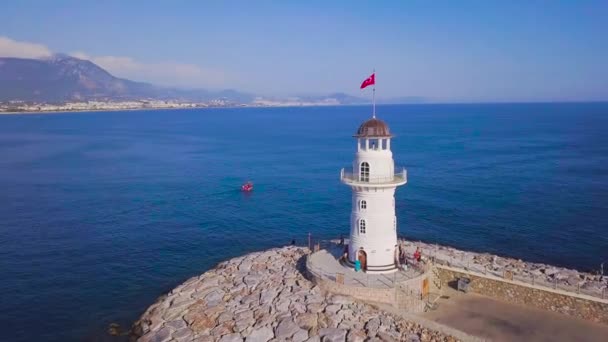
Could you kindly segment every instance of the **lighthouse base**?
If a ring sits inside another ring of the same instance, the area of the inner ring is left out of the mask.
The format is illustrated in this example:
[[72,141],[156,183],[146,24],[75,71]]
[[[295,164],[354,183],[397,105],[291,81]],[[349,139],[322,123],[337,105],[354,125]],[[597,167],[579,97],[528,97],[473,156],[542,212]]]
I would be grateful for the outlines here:
[[334,294],[351,296],[360,300],[394,305],[411,312],[424,312],[425,304],[421,298],[430,281],[430,269],[424,270],[414,267],[398,268],[391,265],[380,270],[368,270],[368,272],[355,272],[353,263],[345,260],[344,243],[332,242],[310,254],[306,258],[306,277],[321,288]]
[[[393,273],[397,271],[398,271],[398,269],[397,265],[393,264],[392,265],[376,266],[371,265],[367,265],[366,270],[364,270],[365,273],[376,274],[382,274]],[[341,259],[340,261],[342,265],[354,269],[355,266],[354,263],[347,259]]]

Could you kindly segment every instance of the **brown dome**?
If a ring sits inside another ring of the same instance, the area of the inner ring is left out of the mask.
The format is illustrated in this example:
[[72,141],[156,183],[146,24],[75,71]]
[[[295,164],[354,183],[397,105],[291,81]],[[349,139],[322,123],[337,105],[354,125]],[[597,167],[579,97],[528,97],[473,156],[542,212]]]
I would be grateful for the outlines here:
[[384,121],[375,118],[371,118],[373,119],[368,120],[361,125],[358,130],[355,136],[359,138],[368,137],[390,137],[392,136],[387,125]]

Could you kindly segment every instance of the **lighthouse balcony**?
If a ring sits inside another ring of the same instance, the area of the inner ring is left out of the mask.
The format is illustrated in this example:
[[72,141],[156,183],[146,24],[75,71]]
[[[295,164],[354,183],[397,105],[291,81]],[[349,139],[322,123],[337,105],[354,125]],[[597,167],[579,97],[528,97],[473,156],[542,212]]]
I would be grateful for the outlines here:
[[351,186],[364,187],[368,186],[375,187],[393,187],[402,185],[407,183],[407,170],[404,168],[395,168],[394,174],[379,177],[362,175],[358,173],[354,173],[343,168],[341,171],[340,178],[343,183]]

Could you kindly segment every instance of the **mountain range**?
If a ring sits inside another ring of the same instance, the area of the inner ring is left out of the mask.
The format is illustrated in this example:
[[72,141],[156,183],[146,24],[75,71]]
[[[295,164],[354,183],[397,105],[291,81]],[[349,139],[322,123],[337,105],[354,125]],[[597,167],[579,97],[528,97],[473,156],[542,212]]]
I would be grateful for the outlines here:
[[42,59],[8,58],[0,56],[0,101],[15,101],[61,103],[69,101],[86,101],[90,100],[111,101],[153,99],[164,100],[194,101],[198,102],[221,98],[240,103],[253,101],[253,95],[231,90],[226,90],[214,92],[200,89],[190,90],[156,86],[151,84],[133,81],[116,77],[92,62],[64,55],[56,55],[50,58]]
[[[231,89],[216,91],[201,89],[182,89],[155,85],[116,77],[92,62],[66,55],[58,54],[49,58],[41,59],[31,59],[7,57],[0,57],[0,102],[20,101],[30,103],[58,103],[92,101],[160,100],[202,103],[221,99],[224,103],[243,104],[271,102],[276,103],[295,103],[344,105],[369,103],[369,99],[365,99],[341,93],[318,96],[302,96],[270,99]],[[417,98],[410,98],[411,102],[419,102]],[[396,103],[389,101],[377,101],[381,103]]]

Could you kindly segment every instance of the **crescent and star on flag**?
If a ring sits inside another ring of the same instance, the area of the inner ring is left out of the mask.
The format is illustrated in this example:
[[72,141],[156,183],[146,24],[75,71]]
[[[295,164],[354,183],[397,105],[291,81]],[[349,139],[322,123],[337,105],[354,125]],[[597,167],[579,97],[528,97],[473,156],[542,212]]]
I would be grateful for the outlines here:
[[373,95],[372,102],[373,108],[372,115],[374,119],[376,117],[375,108],[375,69],[374,71],[368,78],[363,81],[359,89],[363,89],[371,85],[373,85]]

